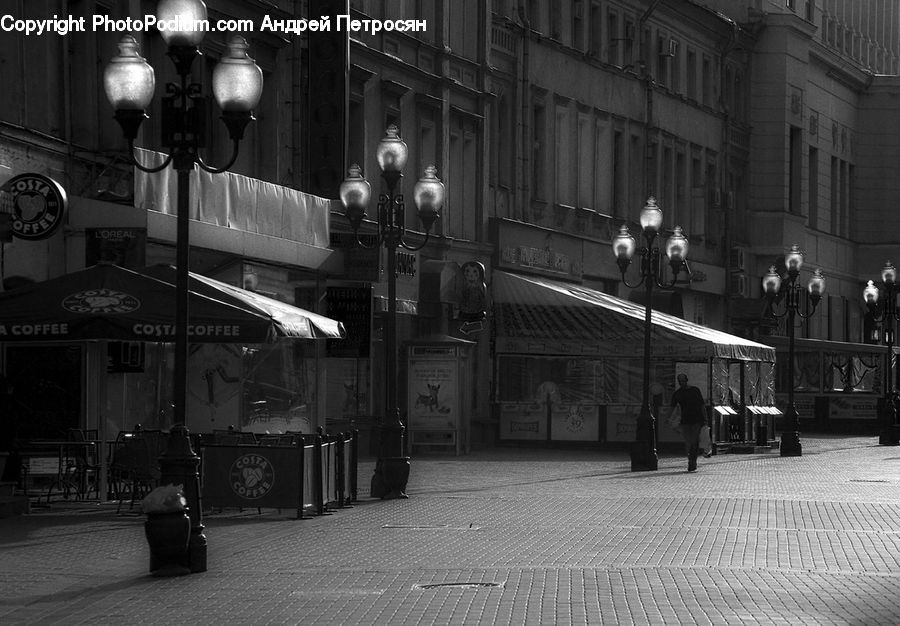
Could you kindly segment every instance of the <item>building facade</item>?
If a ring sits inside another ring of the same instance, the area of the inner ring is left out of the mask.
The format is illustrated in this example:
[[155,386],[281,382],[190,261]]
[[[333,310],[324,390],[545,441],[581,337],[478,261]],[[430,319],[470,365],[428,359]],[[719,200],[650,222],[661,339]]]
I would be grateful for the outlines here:
[[[398,257],[402,398],[409,404],[437,383],[405,357],[425,346],[465,345],[465,370],[454,384],[461,435],[476,444],[497,437],[498,368],[493,339],[498,331],[491,308],[494,271],[552,279],[640,302],[643,296],[624,287],[609,244],[623,222],[633,227],[649,195],[663,208],[665,234],[680,225],[689,239],[692,276],[652,305],[698,324],[759,340],[786,332],[765,318],[759,279],[797,242],[807,255],[802,280],[820,266],[828,277],[827,296],[801,336],[853,346],[874,339],[878,327],[866,319],[860,291],[886,260],[897,257],[896,217],[889,204],[897,195],[897,97],[900,92],[900,3],[895,0],[570,0],[309,1],[272,3],[210,2],[211,17],[295,19],[347,14],[358,20],[424,20],[425,29],[313,33],[244,32],[265,78],[263,98],[234,170],[257,186],[274,185],[300,204],[310,202],[326,213],[328,242],[295,241],[246,217],[257,200],[235,204],[240,220],[199,214],[192,269],[260,290],[343,320],[352,331],[350,341],[316,347],[330,374],[315,385],[317,414],[335,426],[376,424],[383,405],[384,250],[360,249],[336,199],[345,169],[356,162],[372,185],[374,198],[384,191],[374,152],[387,127],[396,124],[411,153],[400,189],[407,199],[406,225],[411,244],[425,241],[411,201],[413,184],[432,163],[448,189],[442,215],[424,248]],[[135,200],[136,183],[99,79],[121,33],[98,32],[57,36],[0,35],[0,78],[26,89],[0,91],[0,163],[4,180],[23,172],[47,173],[68,189],[72,207],[66,228],[40,243],[14,239],[4,245],[2,273],[11,289],[19,278],[39,281],[85,266],[89,237],[106,228],[142,237],[140,263],[173,260],[169,215]],[[11,11],[22,16],[109,14],[112,18],[153,12],[155,2],[19,0]],[[145,32],[137,37],[161,84],[172,77],[160,36]],[[225,38],[209,36],[195,78],[206,87]],[[142,132],[141,147],[159,150],[158,100]],[[484,290],[468,291],[464,266],[483,276]],[[227,138],[219,133],[211,138],[210,154],[227,153]],[[471,293],[481,293],[485,315],[470,317]],[[375,199],[359,236],[372,242]],[[817,388],[820,395],[837,385],[821,372]]]

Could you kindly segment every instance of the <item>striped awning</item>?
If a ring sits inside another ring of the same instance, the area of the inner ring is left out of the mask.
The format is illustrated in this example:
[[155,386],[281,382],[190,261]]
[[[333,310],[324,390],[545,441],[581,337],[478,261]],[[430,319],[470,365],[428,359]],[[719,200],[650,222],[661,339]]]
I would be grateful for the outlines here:
[[[644,306],[575,284],[494,270],[491,284],[497,352],[586,354],[624,356],[637,356],[641,354],[644,332]],[[772,347],[686,321],[655,310],[652,315],[652,344],[654,354],[682,358],[722,358],[775,362],[775,351]]]

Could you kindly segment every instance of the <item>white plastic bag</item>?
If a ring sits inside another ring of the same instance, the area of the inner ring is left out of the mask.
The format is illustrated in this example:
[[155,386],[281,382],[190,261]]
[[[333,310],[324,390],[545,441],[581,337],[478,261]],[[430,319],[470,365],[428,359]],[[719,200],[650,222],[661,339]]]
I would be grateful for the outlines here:
[[708,454],[711,450],[711,442],[710,427],[707,425],[703,425],[700,431],[699,438],[699,446],[701,453]]

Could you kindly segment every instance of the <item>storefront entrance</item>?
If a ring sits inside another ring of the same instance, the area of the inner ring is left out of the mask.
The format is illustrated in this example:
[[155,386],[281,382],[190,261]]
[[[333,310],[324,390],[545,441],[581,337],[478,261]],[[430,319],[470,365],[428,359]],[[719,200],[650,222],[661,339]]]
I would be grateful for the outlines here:
[[11,449],[14,439],[58,439],[68,428],[78,428],[82,403],[82,373],[83,355],[82,346],[77,344],[63,344],[42,346],[18,346],[6,345],[5,388],[0,407],[0,449]]

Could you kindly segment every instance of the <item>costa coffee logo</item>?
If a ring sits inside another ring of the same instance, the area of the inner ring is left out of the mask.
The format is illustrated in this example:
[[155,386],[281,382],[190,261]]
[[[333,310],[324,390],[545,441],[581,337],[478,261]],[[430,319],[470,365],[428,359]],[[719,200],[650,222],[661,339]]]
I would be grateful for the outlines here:
[[251,453],[237,458],[231,466],[229,474],[229,482],[233,491],[242,498],[251,499],[257,499],[263,497],[272,490],[275,480],[274,468],[267,458],[259,454]]
[[140,300],[128,294],[105,288],[99,288],[77,292],[66,297],[61,304],[64,309],[74,313],[87,314],[99,313],[112,314],[120,314],[133,312],[140,308]]
[[12,206],[12,235],[27,240],[40,240],[48,237],[62,224],[67,205],[67,197],[64,189],[54,180],[44,175],[28,173],[14,177],[3,185],[2,190],[11,196],[10,202]]

